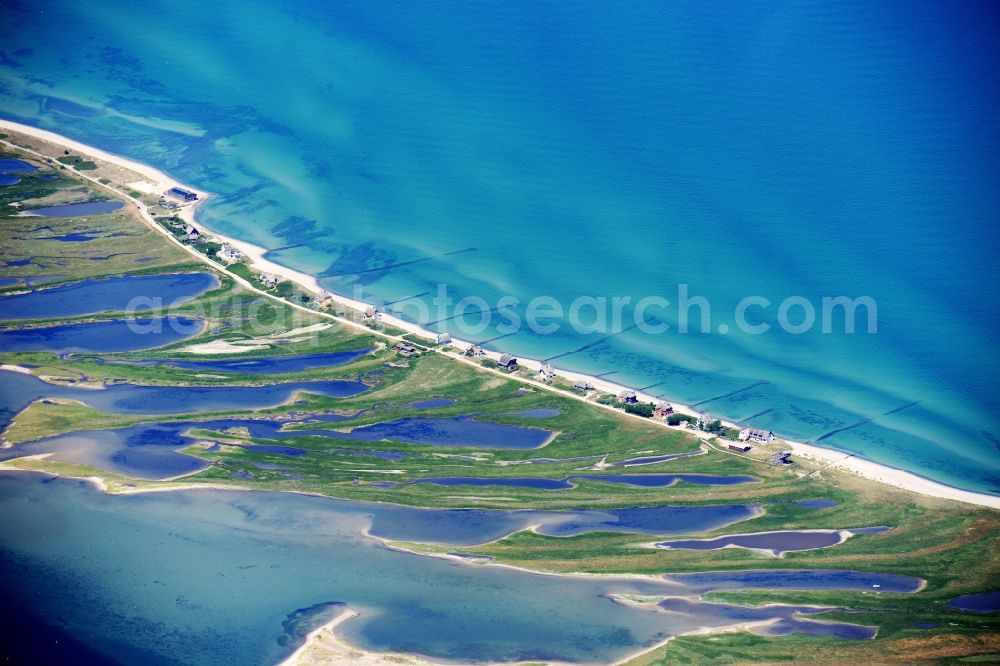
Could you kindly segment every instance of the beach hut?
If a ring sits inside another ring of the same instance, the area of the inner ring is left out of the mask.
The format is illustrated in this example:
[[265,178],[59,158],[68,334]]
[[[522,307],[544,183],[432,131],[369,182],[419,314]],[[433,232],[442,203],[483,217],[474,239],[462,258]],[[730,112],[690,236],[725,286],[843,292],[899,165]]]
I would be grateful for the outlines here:
[[539,379],[543,381],[551,381],[556,377],[556,373],[553,367],[549,364],[545,363],[540,367],[539,374]]
[[739,434],[738,439],[742,441],[748,441],[765,444],[771,443],[774,439],[773,432],[767,430],[747,428],[743,428]]
[[499,366],[506,369],[514,369],[517,365],[517,359],[510,354],[504,353],[500,358],[498,362]]
[[637,403],[638,401],[636,391],[630,389],[626,389],[621,392],[618,396],[620,400],[626,403]]

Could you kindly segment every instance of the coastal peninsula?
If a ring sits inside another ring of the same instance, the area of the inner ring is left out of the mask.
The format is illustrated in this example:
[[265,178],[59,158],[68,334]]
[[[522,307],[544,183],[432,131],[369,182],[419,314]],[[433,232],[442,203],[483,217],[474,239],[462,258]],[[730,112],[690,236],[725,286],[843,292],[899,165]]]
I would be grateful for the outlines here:
[[[267,260],[262,249],[202,227],[195,212],[209,195],[147,167],[49,133],[4,121],[0,123],[2,159],[18,163],[17,182],[0,187],[5,242],[0,301],[0,377],[11,418],[4,424],[2,476],[39,502],[61,502],[70,516],[75,502],[95,525],[133,514],[138,530],[174,547],[171,534],[212,544],[211,524],[226,535],[254,532],[255,547],[278,553],[283,542],[299,570],[321,579],[323,550],[376,557],[401,595],[395,605],[376,588],[337,578],[326,599],[299,588],[275,596],[257,619],[280,637],[260,636],[260,662],[349,663],[521,662],[675,663],[682,660],[844,662],[957,658],[1000,654],[996,614],[966,612],[956,598],[990,591],[1000,570],[998,497],[961,490],[833,450],[742,431],[736,423],[704,422],[699,411],[593,377],[587,377],[437,335],[357,301],[321,291],[315,279]],[[396,636],[378,620],[421,598],[432,612],[457,622],[429,587],[404,596],[406,582],[425,578],[443,586],[476,583],[484,603],[523,596],[524,613],[558,613],[541,592],[580,600],[580,627],[615,626],[591,645],[533,634],[510,614],[496,618],[499,633],[489,634],[488,608],[466,608],[485,633],[465,643],[444,621]],[[175,617],[164,618],[153,606],[139,609],[150,628],[144,648],[161,658],[177,648],[166,634],[195,635],[186,618],[196,605],[179,599]],[[220,580],[239,574],[214,563],[188,572],[201,586],[229,590]],[[91,636],[92,648],[121,658],[121,633]],[[192,506],[205,506],[212,520],[187,526],[176,517]],[[79,633],[83,616],[67,609],[66,632]],[[86,489],[58,485],[68,479],[89,479]],[[80,576],[98,576],[81,563],[70,561]],[[154,585],[147,573],[133,571],[141,585]],[[56,478],[51,491],[32,480]]]

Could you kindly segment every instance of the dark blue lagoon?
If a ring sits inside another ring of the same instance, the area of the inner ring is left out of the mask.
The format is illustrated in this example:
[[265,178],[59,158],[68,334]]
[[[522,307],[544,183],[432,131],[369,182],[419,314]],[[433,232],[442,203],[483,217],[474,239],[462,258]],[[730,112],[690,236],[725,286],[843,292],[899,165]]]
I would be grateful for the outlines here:
[[[106,412],[140,414],[160,414],[202,412],[229,409],[255,409],[277,405],[290,401],[299,391],[332,397],[347,397],[360,394],[369,388],[361,381],[309,381],[253,386],[144,386],[129,384],[115,384],[101,388],[70,387],[45,383],[35,377],[0,370],[0,386],[4,391],[6,400],[23,407],[31,400],[43,397],[70,398]],[[267,423],[255,421],[232,421],[238,425]],[[272,433],[278,426],[267,429],[260,424],[261,432]],[[15,395],[6,393],[8,387],[19,392]],[[331,415],[326,419],[344,418]]]
[[455,403],[457,400],[450,398],[433,398],[412,403],[409,406],[415,409],[430,409],[448,406]]
[[182,360],[178,359],[130,361],[101,361],[107,363],[118,363],[151,366],[160,365],[200,371],[225,372],[244,374],[285,374],[346,364],[368,353],[368,349],[353,350],[306,355],[253,358],[243,358],[219,360]]
[[[430,558],[385,548],[363,533],[372,525],[405,525],[414,536],[463,533],[467,514],[355,503],[289,494],[199,490],[114,496],[101,494],[86,483],[31,473],[0,472],[0,513],[6,517],[0,536],[0,593],[7,602],[32,615],[39,635],[23,636],[23,640],[41,640],[56,631],[67,632],[110,660],[156,666],[171,664],[275,664],[293,651],[301,641],[288,629],[295,619],[340,602],[362,612],[336,630],[348,641],[365,649],[416,653],[442,660],[612,662],[675,634],[730,622],[726,611],[714,612],[715,605],[688,608],[683,614],[648,612],[614,603],[607,594],[691,595],[689,587],[652,580],[606,577],[560,577]],[[433,515],[418,527],[412,518],[419,514]]]
[[759,516],[759,507],[740,505],[691,507],[641,507],[607,510],[538,511],[529,510],[511,511],[468,509],[410,509],[376,514],[371,530],[372,535],[387,539],[459,546],[467,546],[491,542],[532,526],[543,535],[562,537],[592,532],[616,532],[642,534],[682,534],[711,530]]
[[20,180],[16,174],[30,173],[37,170],[33,165],[20,159],[0,158],[0,186],[17,184]]
[[665,579],[682,584],[696,594],[719,590],[748,589],[831,590],[877,591],[884,593],[912,593],[921,590],[925,582],[920,579],[905,575],[835,570],[758,570],[754,571],[727,571],[679,574],[669,574]]
[[203,322],[185,317],[167,317],[162,318],[122,320],[0,331],[0,349],[7,351],[47,351],[55,353],[84,352],[97,352],[102,353],[144,350],[163,346],[186,339],[200,333],[204,326]]
[[987,592],[963,595],[950,600],[949,605],[963,611],[979,613],[988,613],[1000,611],[1000,591]]
[[434,446],[512,449],[531,449],[540,447],[548,442],[553,433],[547,430],[478,421],[467,415],[448,419],[411,418],[361,427],[346,433],[329,433],[333,436],[362,441],[378,441],[383,439]]
[[[253,437],[281,439],[290,435],[280,430],[283,423],[278,421],[247,419],[216,419],[204,421],[186,421],[163,423],[142,423],[118,429],[76,431],[19,444],[13,447],[0,450],[0,461],[28,455],[49,454],[56,460],[81,464],[141,479],[162,480],[199,471],[209,466],[202,460],[178,451],[199,441],[212,441],[218,437],[199,435],[188,431],[205,431],[222,434],[233,428],[246,429]],[[335,448],[311,449],[273,444],[245,444],[226,440],[226,444],[258,453],[295,457],[309,453],[320,455],[373,457],[391,460],[401,459],[406,455],[398,452]]]
[[[297,390],[337,397],[356,394],[368,388],[361,382],[304,382],[248,387],[173,387],[118,384],[100,388],[78,387],[47,383],[27,374],[0,370],[0,427],[6,427],[12,416],[23,409],[32,401],[41,398],[56,398],[76,400],[105,411],[125,413],[156,413],[209,411],[226,408],[255,408],[271,406],[289,400]],[[274,436],[281,424],[262,421],[223,421],[239,425],[250,424],[260,436]],[[201,402],[194,403],[188,398],[192,392],[200,398]],[[334,420],[342,417],[327,415],[324,420]],[[200,388],[211,388],[208,392],[200,393]]]
[[765,552],[776,557],[781,557],[786,552],[811,550],[825,548],[841,544],[850,537],[861,534],[869,534],[887,531],[889,527],[871,527],[865,528],[838,530],[799,530],[764,532],[760,533],[727,535],[711,539],[694,539],[663,542],[656,544],[658,548],[692,550],[713,550],[735,547]]
[[109,200],[107,201],[100,201],[73,203],[27,210],[24,212],[33,215],[48,217],[72,217],[85,215],[102,214],[116,211],[121,209],[124,205],[122,201]]
[[[683,615],[690,618],[701,618],[711,624],[721,618],[727,618],[730,624],[752,624],[747,629],[752,633],[765,636],[782,636],[797,633],[813,636],[825,636],[843,639],[861,640],[874,638],[878,628],[837,622],[829,622],[821,617],[809,618],[833,610],[828,607],[781,605],[769,605],[765,607],[751,607],[720,603],[709,603],[683,598],[672,597],[659,602],[658,607],[666,612]],[[766,625],[756,624],[762,622],[770,622]]]
[[218,279],[212,274],[200,272],[137,276],[122,276],[105,279],[90,279],[74,284],[29,292],[12,296],[0,297],[0,319],[21,319],[65,317],[113,311],[123,311],[129,308],[148,312],[151,306],[166,307],[183,303],[219,285]]

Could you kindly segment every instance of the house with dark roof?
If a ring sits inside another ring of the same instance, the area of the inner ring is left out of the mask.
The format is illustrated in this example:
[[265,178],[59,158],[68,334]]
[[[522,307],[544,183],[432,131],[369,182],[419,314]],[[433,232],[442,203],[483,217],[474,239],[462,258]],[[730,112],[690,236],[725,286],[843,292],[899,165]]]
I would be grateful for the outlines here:
[[196,193],[190,191],[179,187],[175,187],[168,190],[165,195],[169,197],[185,203],[196,201],[198,197]]
[[790,460],[789,459],[793,452],[791,451],[783,451],[773,454],[770,458],[770,463],[778,465],[789,465],[794,463]]
[[499,358],[498,365],[503,368],[510,369],[514,369],[517,365],[517,359],[509,354],[505,353]]
[[621,392],[618,396],[621,401],[628,403],[636,403],[638,402],[636,391],[630,389],[626,389]]

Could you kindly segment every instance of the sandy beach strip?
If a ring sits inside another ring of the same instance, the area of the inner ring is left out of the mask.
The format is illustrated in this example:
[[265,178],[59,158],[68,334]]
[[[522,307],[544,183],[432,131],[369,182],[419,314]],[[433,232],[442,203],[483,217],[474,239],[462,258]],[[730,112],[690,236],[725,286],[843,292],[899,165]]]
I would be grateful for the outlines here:
[[[857,455],[802,442],[780,438],[782,443],[796,455],[811,459],[831,469],[845,470],[874,481],[927,496],[1000,509],[1000,496],[960,489],[923,477],[917,474],[865,459]],[[183,218],[194,224],[197,207],[212,195],[174,179],[165,173],[147,165],[81,143],[52,132],[0,118],[0,128],[16,132],[60,146],[64,146],[92,158],[105,161],[143,176],[163,192],[177,186],[199,194],[199,201],[180,209]],[[197,223],[210,234],[235,246],[251,259],[253,269],[277,274],[310,292],[317,293],[320,289],[318,278],[266,259],[267,250],[248,242],[231,238]],[[156,223],[142,204],[125,193],[100,183],[81,172],[80,176],[136,204],[146,221],[182,248],[218,270],[226,270],[192,248],[177,241]],[[259,294],[279,300],[285,305],[377,334],[361,323],[278,299],[236,275],[229,273],[239,284]],[[670,427],[663,423],[628,414],[609,406],[599,405],[575,393],[545,385],[533,380],[492,371],[524,384],[609,409],[620,415]],[[631,387],[584,374],[556,368],[558,375],[571,381],[587,381],[601,392],[617,394]],[[386,313],[379,313],[379,319],[384,323],[418,337],[433,341],[438,333]],[[333,300],[342,306],[360,312],[365,311],[371,304],[332,293]],[[539,359],[518,357],[518,364],[537,373],[543,364]],[[692,406],[671,402],[676,412],[696,416],[701,413]],[[637,399],[642,402],[655,402],[661,399],[637,390]],[[450,357],[480,368],[478,363],[457,353],[448,353]],[[459,348],[470,348],[475,343],[454,338],[450,344]],[[503,353],[484,349],[487,358],[498,360]],[[708,433],[686,431],[705,439],[710,439]],[[724,426],[738,428],[738,424],[722,420]]]

